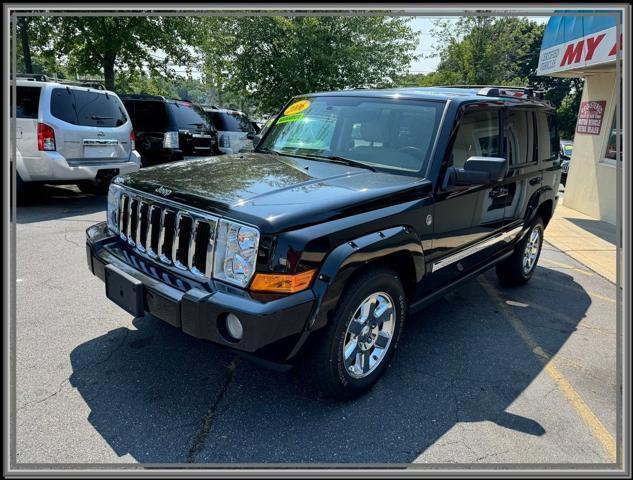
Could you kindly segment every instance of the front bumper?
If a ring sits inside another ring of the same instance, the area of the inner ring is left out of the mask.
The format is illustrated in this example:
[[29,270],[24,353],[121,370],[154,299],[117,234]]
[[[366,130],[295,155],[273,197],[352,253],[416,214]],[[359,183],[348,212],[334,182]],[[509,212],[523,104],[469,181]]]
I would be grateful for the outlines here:
[[126,161],[113,161],[105,159],[68,160],[57,151],[45,151],[39,152],[40,156],[32,158],[22,156],[22,165],[16,165],[23,181],[53,181],[57,182],[64,181],[72,182],[77,181],[94,180],[100,170],[118,169],[120,175],[137,171],[140,167],[140,155],[134,149]]
[[[255,298],[247,292],[216,281],[200,282],[176,273],[129,250],[118,237],[109,232],[105,222],[87,228],[86,250],[88,266],[92,273],[104,282],[106,265],[112,265],[143,284],[143,307],[145,311],[197,338],[211,341],[255,356],[270,361],[284,363],[296,352],[297,343],[305,341],[307,322],[315,303],[313,290],[306,290],[292,295]],[[244,332],[242,339],[237,342],[227,340],[222,333],[221,319],[230,312],[241,320]]]

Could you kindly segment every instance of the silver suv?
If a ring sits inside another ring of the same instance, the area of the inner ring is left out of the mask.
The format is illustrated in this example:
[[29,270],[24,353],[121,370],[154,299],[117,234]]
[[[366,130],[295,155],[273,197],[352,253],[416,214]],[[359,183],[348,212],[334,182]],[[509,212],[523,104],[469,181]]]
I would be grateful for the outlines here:
[[16,104],[15,121],[17,187],[18,193],[22,194],[27,186],[37,183],[77,184],[81,190],[93,193],[106,192],[111,178],[118,174],[124,174],[137,171],[140,165],[140,156],[135,149],[132,125],[125,107],[116,94],[106,90],[52,82],[42,76],[28,79],[16,79]]

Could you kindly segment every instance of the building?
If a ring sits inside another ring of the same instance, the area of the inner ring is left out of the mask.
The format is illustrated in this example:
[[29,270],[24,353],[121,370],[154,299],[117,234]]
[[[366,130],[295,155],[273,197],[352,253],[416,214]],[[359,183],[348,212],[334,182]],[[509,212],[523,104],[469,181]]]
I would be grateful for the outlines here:
[[[615,224],[616,220],[616,162],[621,160],[621,140],[617,141],[620,149],[616,147],[617,134],[616,127],[616,106],[621,79],[616,72],[616,52],[618,48],[616,37],[616,21],[618,17],[614,15],[552,16],[546,27],[539,57],[538,75],[546,75],[558,77],[584,77],[585,81],[574,139],[574,146],[563,201],[564,205],[596,219]],[[619,41],[621,49],[622,37]]]

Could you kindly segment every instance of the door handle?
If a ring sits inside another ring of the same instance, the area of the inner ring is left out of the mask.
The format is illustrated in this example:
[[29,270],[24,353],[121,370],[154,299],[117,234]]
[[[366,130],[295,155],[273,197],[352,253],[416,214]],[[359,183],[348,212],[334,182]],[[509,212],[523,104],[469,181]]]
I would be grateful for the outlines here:
[[529,180],[529,184],[533,186],[539,183],[543,180],[543,177],[541,176],[537,176],[539,177],[535,177]]

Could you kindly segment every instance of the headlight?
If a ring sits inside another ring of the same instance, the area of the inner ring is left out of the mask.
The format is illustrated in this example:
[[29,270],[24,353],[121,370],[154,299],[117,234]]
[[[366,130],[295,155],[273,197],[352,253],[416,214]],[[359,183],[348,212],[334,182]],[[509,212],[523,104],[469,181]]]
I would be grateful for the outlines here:
[[213,277],[231,283],[243,288],[247,286],[251,279],[255,270],[259,239],[259,232],[254,228],[226,220],[220,220],[215,249],[214,268]]
[[108,227],[113,233],[118,233],[119,219],[119,205],[121,193],[121,187],[114,184],[110,184],[108,193],[107,204],[107,221]]

